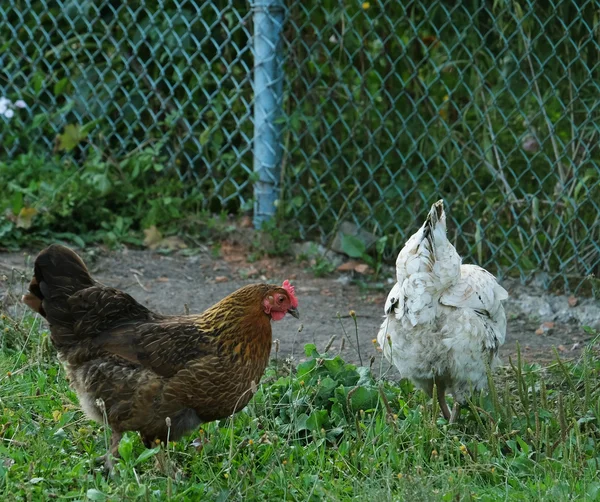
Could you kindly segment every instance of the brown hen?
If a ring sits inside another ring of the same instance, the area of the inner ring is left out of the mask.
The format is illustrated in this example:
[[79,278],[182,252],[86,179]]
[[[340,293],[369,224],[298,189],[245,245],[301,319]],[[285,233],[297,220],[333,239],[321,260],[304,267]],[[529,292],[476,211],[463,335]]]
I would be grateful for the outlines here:
[[[85,412],[92,419],[103,423],[104,415],[113,432],[110,452],[116,457],[121,436],[126,431],[139,431],[145,445],[149,448],[155,440],[176,440],[202,423],[227,417],[246,406],[269,361],[272,339],[271,320],[280,320],[288,313],[298,318],[297,301],[293,287],[286,280],[282,286],[258,284],[242,287],[199,315],[167,316],[154,313],[123,292],[96,283],[77,254],[62,245],[51,245],[39,254],[35,262],[34,276],[22,301],[49,321],[52,340]],[[107,467],[112,467],[110,456],[106,456]],[[170,417],[170,430],[165,421]]]

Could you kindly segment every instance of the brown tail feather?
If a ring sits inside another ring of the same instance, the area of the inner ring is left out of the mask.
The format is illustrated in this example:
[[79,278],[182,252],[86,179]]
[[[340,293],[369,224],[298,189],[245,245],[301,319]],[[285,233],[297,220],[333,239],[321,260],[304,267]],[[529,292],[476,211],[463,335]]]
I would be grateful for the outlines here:
[[93,286],[94,282],[81,258],[73,251],[63,246],[54,244],[40,252],[36,259],[34,267],[34,275],[29,286],[29,292],[22,297],[22,301],[33,310],[46,318],[51,325],[70,326],[73,321],[67,301],[69,297],[78,291]]

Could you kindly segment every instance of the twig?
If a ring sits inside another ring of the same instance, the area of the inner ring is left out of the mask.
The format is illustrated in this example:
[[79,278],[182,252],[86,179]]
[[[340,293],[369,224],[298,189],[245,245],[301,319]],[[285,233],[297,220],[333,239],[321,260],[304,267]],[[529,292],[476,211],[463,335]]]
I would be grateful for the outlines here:
[[134,277],[141,288],[146,292],[150,292],[142,283],[139,278],[137,274],[133,273],[133,277]]
[[[354,346],[352,342],[351,342],[347,332],[341,320],[341,315],[340,317],[339,312],[337,317],[344,334],[345,338],[346,339],[347,339],[350,346],[356,351],[360,359],[360,353],[358,348]],[[361,367],[362,365],[362,360],[361,362]]]
[[353,320],[355,325],[355,336],[357,345],[357,349],[360,365],[363,366],[363,364],[360,349],[360,344],[358,332],[358,326],[356,318],[356,314],[354,310],[351,310],[349,313]]
[[[341,315],[338,313],[339,314],[331,318],[334,319],[344,319],[350,318],[354,317],[350,315]],[[375,317],[379,318],[382,316],[364,315],[360,315],[356,314],[356,318],[375,318]]]
[[322,353],[326,354],[328,352],[332,345],[336,337],[335,333],[334,335],[331,336],[327,344],[324,349],[324,352]]
[[393,411],[385,394],[384,389],[382,384],[378,385],[378,390],[381,398],[386,409],[386,411],[389,416],[393,416]]

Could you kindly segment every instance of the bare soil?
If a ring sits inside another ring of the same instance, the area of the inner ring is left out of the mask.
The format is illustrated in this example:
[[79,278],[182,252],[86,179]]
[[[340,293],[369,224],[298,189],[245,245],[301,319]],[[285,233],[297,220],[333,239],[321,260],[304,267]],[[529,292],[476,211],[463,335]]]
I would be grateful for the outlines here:
[[[384,302],[391,285],[382,280],[368,287],[360,287],[346,275],[335,273],[323,278],[315,278],[308,263],[291,258],[266,258],[252,263],[248,261],[249,253],[243,245],[224,243],[217,258],[208,248],[193,256],[185,256],[180,253],[166,255],[146,250],[125,249],[121,251],[111,251],[101,248],[86,250],[82,255],[95,278],[104,284],[124,290],[149,307],[165,314],[184,313],[186,303],[191,312],[200,312],[243,285],[261,281],[276,283],[289,279],[295,284],[300,303],[300,322],[289,316],[273,325],[274,339],[279,340],[278,359],[293,357],[297,363],[304,357],[303,346],[307,343],[315,343],[318,349],[323,350],[334,336],[331,349],[339,350],[343,337],[347,337],[342,356],[349,361],[359,363],[359,349],[363,363],[367,364],[372,355],[379,359],[379,353],[373,343],[382,319]],[[514,282],[503,283],[513,298],[506,304],[508,323],[507,341],[500,351],[504,362],[508,363],[509,356],[515,357],[519,343],[525,361],[545,363],[555,358],[555,347],[563,358],[576,358],[590,337],[575,320],[555,322],[541,334],[536,334],[544,320],[533,313],[524,313],[522,303],[518,300],[522,295],[548,297],[548,293]],[[38,250],[13,253],[0,253],[0,295],[6,308],[14,308],[31,275],[32,263]],[[355,323],[349,313],[350,309],[356,312],[359,345],[357,349]]]

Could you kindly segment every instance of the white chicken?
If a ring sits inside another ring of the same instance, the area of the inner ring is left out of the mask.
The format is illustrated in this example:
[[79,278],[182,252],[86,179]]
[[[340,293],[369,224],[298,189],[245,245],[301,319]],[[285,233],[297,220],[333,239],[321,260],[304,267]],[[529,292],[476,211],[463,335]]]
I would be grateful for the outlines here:
[[[507,291],[498,284],[494,276],[479,266],[461,264],[461,258],[446,236],[446,217],[442,199],[433,205],[422,227],[408,240],[396,260],[397,282],[389,293],[385,306],[386,317],[380,328],[377,339],[385,357],[396,366],[403,378],[408,378],[431,397],[435,383],[437,396],[444,417],[452,423],[456,420],[462,404],[472,389],[478,390],[487,388],[487,366],[493,367],[497,360],[498,349],[505,342],[506,318],[502,302],[509,297]],[[451,414],[445,399],[446,392],[453,395],[455,403]]]

